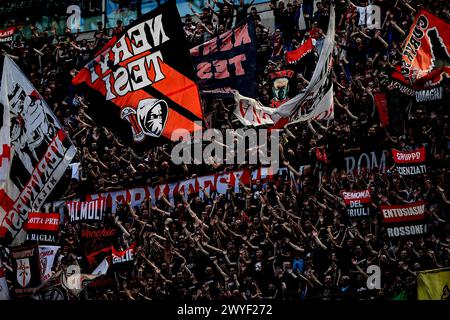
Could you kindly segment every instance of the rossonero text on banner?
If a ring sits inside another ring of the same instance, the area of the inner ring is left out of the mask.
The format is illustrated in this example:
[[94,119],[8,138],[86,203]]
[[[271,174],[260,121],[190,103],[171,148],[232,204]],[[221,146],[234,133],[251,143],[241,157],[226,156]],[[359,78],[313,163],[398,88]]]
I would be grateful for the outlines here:
[[425,219],[425,201],[422,200],[404,205],[383,205],[380,207],[382,216],[383,224],[385,225],[388,237],[393,238],[399,237],[418,236],[426,234],[427,230],[427,225]]

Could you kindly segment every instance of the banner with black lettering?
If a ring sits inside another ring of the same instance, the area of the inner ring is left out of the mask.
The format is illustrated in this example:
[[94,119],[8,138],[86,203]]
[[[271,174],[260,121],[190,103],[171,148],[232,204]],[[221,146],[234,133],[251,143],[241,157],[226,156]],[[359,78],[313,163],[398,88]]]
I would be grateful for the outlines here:
[[450,34],[448,31],[450,28],[450,24],[432,14],[425,9],[421,9],[416,16],[404,45],[402,59],[402,74],[412,83],[420,83],[428,86],[435,85],[441,82],[444,75],[450,77]]
[[0,137],[3,149],[1,157],[0,184],[0,236],[4,241],[13,245],[18,245],[25,241],[26,235],[23,226],[27,219],[29,212],[39,211],[44,202],[64,174],[76,152],[75,148],[63,130],[61,125],[45,101],[18,67],[9,57],[5,55],[3,63],[3,70],[1,83],[0,102],[3,122],[0,131]]
[[357,218],[370,217],[370,204],[372,203],[370,191],[369,189],[359,191],[341,191],[341,195],[345,203],[347,211],[348,218]]
[[39,249],[37,245],[24,247],[24,246],[12,248],[11,251],[11,255],[13,262],[13,274],[14,272],[13,284],[15,296],[19,298],[24,297],[31,296],[36,287],[40,286],[41,280],[41,266],[39,254]]
[[2,30],[0,30],[0,43],[9,43],[13,41],[13,39],[16,29],[16,27],[12,27]]
[[283,126],[287,123],[295,123],[312,119],[317,120],[325,120],[334,118],[333,86],[332,77],[333,52],[335,37],[335,12],[334,5],[330,5],[330,15],[327,33],[324,40],[318,61],[312,76],[305,90],[281,105],[276,109],[272,117],[275,123],[274,128],[279,128]]
[[227,87],[238,90],[242,95],[255,98],[257,94],[256,79],[256,50],[257,48],[255,28],[253,19],[251,17],[232,29],[221,34],[200,45],[193,48],[190,51],[196,71],[197,78],[197,82],[202,89],[207,90]]
[[110,257],[112,246],[117,242],[116,239],[118,235],[117,229],[114,227],[102,226],[104,227],[98,227],[82,226],[79,236],[80,240],[79,253],[83,258],[82,262],[83,270],[87,270],[92,271],[97,269],[103,262],[105,258]]
[[28,219],[24,227],[27,233],[26,240],[30,242],[37,242],[40,244],[54,244],[58,243],[59,239],[58,235],[60,227],[60,213],[52,213],[30,212],[28,216]]
[[426,234],[427,230],[427,225],[425,221],[425,201],[417,201],[417,202],[404,205],[381,205],[380,207],[382,215],[383,223],[386,229],[388,237],[393,238],[399,237],[420,236]]
[[103,220],[106,208],[105,198],[100,198],[95,200],[80,202],[82,201],[70,201],[66,202],[67,207],[68,211],[68,215],[70,219],[70,222],[85,222],[89,221],[94,222],[100,222]]
[[73,84],[78,85],[84,84],[94,89],[89,99],[95,106],[87,110],[100,122],[108,126],[132,147],[148,149],[160,136],[172,139],[173,130],[183,129],[193,132],[197,127],[194,122],[203,120],[201,104],[193,67],[179,14],[174,0],[170,0],[133,22],[118,35],[114,36],[100,51],[72,80]]
[[392,155],[398,171],[400,175],[418,175],[427,173],[426,160],[426,152],[424,146],[412,151],[401,151],[392,149]]
[[131,271],[133,267],[134,263],[134,259],[135,253],[136,242],[135,242],[127,248],[121,251],[117,250],[113,247],[112,250],[112,266],[114,270],[119,271]]

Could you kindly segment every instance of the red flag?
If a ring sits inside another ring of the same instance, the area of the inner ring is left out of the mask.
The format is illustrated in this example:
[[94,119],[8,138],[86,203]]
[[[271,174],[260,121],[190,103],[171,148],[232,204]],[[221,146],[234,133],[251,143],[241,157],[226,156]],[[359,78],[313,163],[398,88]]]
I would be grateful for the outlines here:
[[49,213],[33,212],[28,213],[28,218],[24,226],[27,231],[33,230],[48,231],[58,231],[60,226],[59,227],[60,219],[60,213]]
[[450,76],[450,33],[448,32],[450,25],[445,21],[433,15],[427,11],[421,8],[415,19],[405,43],[402,59],[402,72],[406,78],[412,83],[424,83],[428,82],[427,85],[434,85],[440,83],[443,78],[443,75]]
[[305,43],[298,48],[292,51],[287,51],[286,54],[286,62],[291,64],[297,62],[302,58],[312,51],[314,47],[313,43],[312,38],[309,38]]
[[389,117],[387,105],[387,101],[385,93],[379,92],[378,93],[374,93],[375,104],[376,104],[381,124],[385,127],[389,125]]
[[0,43],[3,42],[11,42],[15,33],[16,29],[16,27],[11,27],[4,30],[0,30]]

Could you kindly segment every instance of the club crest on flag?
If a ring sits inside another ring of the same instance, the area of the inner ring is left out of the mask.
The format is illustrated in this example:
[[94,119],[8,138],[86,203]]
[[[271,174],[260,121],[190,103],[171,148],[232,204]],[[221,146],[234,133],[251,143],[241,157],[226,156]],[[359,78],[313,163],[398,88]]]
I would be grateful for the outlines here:
[[17,262],[17,270],[16,275],[19,286],[20,284],[23,288],[27,286],[31,279],[30,267],[30,263],[28,258],[24,258],[26,259],[18,259]]

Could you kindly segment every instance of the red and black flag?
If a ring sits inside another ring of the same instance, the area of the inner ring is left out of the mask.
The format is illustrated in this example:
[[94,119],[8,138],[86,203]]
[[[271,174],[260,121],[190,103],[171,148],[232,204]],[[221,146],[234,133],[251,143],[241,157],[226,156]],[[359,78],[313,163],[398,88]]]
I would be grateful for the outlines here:
[[403,94],[411,97],[415,97],[416,102],[424,102],[440,100],[443,98],[444,94],[443,86],[441,85],[429,83],[427,84],[417,84],[411,85],[409,81],[405,79],[401,71],[401,66],[397,65],[391,74],[391,82],[389,86],[388,85],[388,90],[397,90]]
[[290,64],[292,64],[296,63],[308,54],[313,51],[315,44],[315,39],[311,38],[308,38],[303,44],[294,50],[286,52],[286,62]]
[[392,149],[392,155],[398,171],[402,175],[418,175],[427,173],[426,162],[426,151],[424,146],[421,147],[412,151],[401,151]]
[[426,234],[427,230],[427,225],[425,219],[425,201],[417,201],[417,202],[400,205],[382,205],[380,206],[383,222],[387,232],[387,236],[390,238],[420,236]]
[[27,222],[25,223],[24,228],[27,231],[26,240],[32,243],[38,242],[40,244],[50,245],[57,244],[59,240],[58,234],[60,227],[60,213],[52,213],[30,212],[28,216]]
[[412,84],[417,83],[425,84],[429,86],[435,85],[441,82],[443,75],[450,76],[450,33],[448,32],[450,24],[425,10],[421,9],[416,17],[406,40],[402,58],[402,73]]
[[112,248],[116,241],[118,236],[118,230],[114,227],[110,226],[96,227],[91,227],[84,224],[80,230],[79,238],[80,240],[79,253],[83,258],[80,262],[83,270],[87,270],[90,272],[96,269],[102,262],[106,258],[111,256]]
[[348,217],[353,218],[366,217],[370,217],[370,205],[372,201],[369,188],[365,190],[357,191],[342,191],[341,194],[345,203],[347,211]]
[[113,247],[112,248],[112,265],[114,270],[119,271],[130,271],[134,265],[134,261],[136,249],[136,242],[135,242],[126,249],[121,251],[117,250]]
[[113,128],[113,133],[124,134],[130,141],[131,133],[134,142],[141,144],[162,136],[171,139],[173,131],[177,129],[184,129],[192,132],[195,128],[195,122],[203,119],[201,104],[193,67],[179,14],[174,1],[168,1],[131,24],[120,34],[113,37],[75,77],[72,82],[76,85],[84,83],[98,92],[93,95],[99,98],[98,91],[101,95],[101,99],[113,103],[116,108],[104,103],[95,108],[96,118],[104,120],[105,124]]
[[12,42],[14,35],[16,31],[16,27],[9,27],[9,28],[2,30],[0,30],[0,43],[8,43]]

